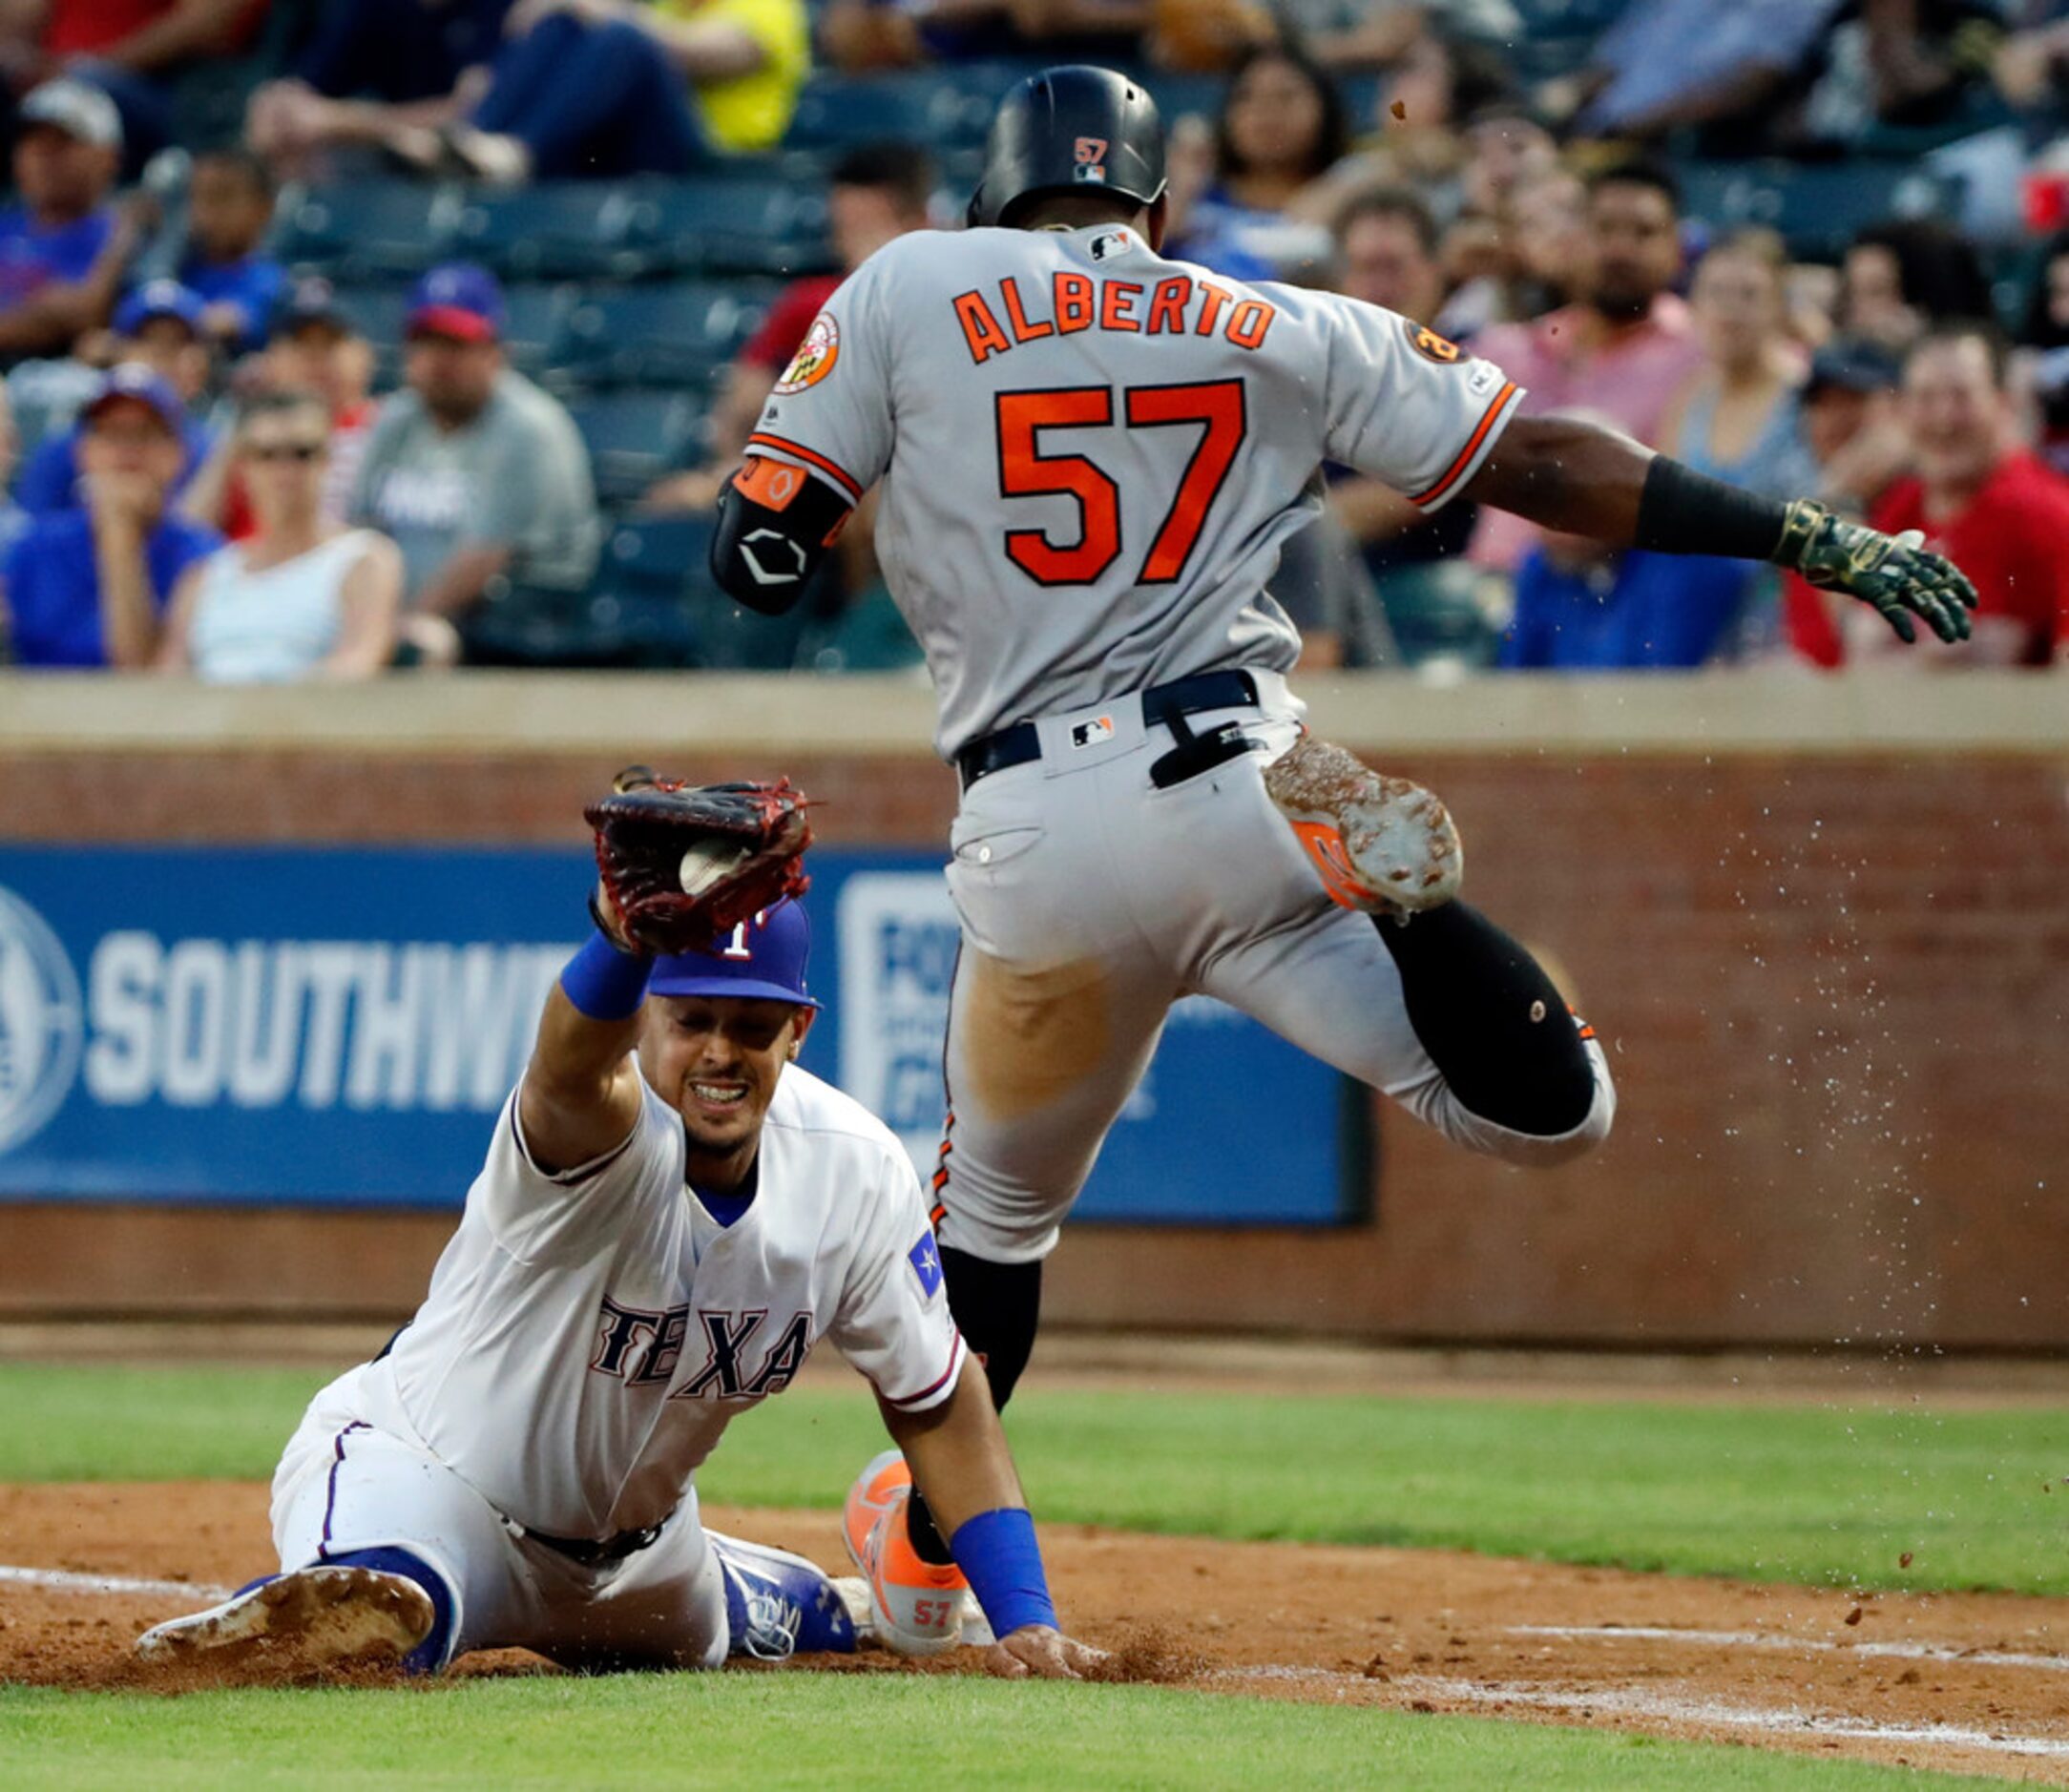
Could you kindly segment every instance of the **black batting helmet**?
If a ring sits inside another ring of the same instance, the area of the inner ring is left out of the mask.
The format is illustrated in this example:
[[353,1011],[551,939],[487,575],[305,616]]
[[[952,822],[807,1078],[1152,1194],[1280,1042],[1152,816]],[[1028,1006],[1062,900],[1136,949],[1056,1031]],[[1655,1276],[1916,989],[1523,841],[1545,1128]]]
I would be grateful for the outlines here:
[[1148,93],[1120,73],[1086,64],[1045,69],[1007,94],[991,126],[982,178],[969,205],[967,222],[972,226],[1008,225],[1018,202],[1038,195],[1098,188],[1148,206],[1162,195],[1166,184],[1164,136],[1157,107]]

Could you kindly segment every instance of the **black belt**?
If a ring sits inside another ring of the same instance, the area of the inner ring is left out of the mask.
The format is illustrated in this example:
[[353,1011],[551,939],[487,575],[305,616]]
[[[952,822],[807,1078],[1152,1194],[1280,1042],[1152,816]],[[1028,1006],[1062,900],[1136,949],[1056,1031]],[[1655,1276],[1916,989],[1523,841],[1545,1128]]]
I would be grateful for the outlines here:
[[[1190,733],[1178,724],[1183,717],[1205,711],[1254,706],[1260,701],[1255,680],[1247,671],[1231,669],[1191,676],[1146,689],[1140,698],[1144,723],[1169,725],[1181,740],[1191,740]],[[975,740],[957,754],[955,762],[964,791],[988,775],[1040,758],[1038,726],[1033,721],[1022,721]]]
[[620,1532],[604,1539],[554,1537],[527,1528],[522,1534],[585,1568],[615,1563],[650,1546],[658,1539],[665,1524],[665,1519],[648,1527]]

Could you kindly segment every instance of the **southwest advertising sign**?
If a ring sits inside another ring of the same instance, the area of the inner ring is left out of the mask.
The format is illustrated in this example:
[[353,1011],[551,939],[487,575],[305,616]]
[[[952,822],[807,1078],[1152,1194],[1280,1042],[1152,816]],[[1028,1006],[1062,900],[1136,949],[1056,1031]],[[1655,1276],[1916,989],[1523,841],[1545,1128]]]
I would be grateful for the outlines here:
[[[544,996],[579,940],[592,863],[580,850],[0,847],[0,1198],[457,1207],[479,1165],[494,1115],[522,1070]],[[1363,1195],[1362,1093],[1228,1008],[1197,997],[1175,1008],[1156,1061],[1113,1133],[1077,1212],[1086,1219],[1219,1223],[1332,1223],[1356,1215]],[[821,850],[813,855],[814,990],[827,1004],[804,1060],[881,1115],[930,1173],[942,1117],[941,1052],[958,930],[936,858]]]

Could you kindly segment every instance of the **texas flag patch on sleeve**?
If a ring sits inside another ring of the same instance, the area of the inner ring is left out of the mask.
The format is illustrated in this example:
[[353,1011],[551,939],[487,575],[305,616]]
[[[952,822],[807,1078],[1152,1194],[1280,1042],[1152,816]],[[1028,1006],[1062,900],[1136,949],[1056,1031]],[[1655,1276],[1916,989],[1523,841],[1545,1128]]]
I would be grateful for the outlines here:
[[930,1232],[923,1235],[908,1254],[908,1260],[926,1297],[930,1300],[939,1292],[943,1281],[943,1271],[934,1236]]

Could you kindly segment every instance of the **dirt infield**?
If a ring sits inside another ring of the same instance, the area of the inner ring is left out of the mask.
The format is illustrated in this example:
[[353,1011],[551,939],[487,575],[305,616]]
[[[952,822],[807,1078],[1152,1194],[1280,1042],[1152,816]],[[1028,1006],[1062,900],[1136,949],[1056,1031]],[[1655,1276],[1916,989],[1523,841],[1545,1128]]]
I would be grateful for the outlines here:
[[[1939,1766],[2069,1785],[2069,1600],[1975,1594],[1874,1595],[1638,1574],[1435,1552],[1143,1537],[1086,1527],[1048,1526],[1044,1536],[1059,1599],[1080,1635],[1119,1652],[1118,1677],[1181,1684],[1207,1692],[1401,1709],[1501,1715]],[[128,1641],[144,1625],[199,1605],[268,1565],[265,1490],[260,1484],[0,1486],[0,1679],[79,1689],[155,1688],[129,1661]],[[830,1565],[843,1560],[835,1518],[826,1513],[707,1508],[713,1526],[800,1551]],[[473,1657],[471,1671],[552,1672],[533,1657]],[[854,1666],[912,1673],[914,1665],[872,1654]],[[978,1656],[965,1650],[937,1671],[978,1671]]]

